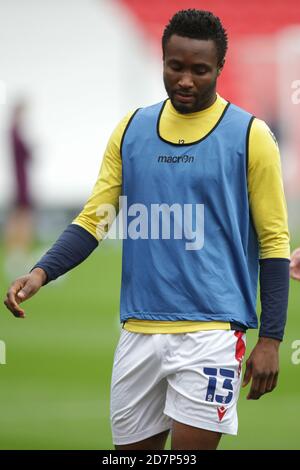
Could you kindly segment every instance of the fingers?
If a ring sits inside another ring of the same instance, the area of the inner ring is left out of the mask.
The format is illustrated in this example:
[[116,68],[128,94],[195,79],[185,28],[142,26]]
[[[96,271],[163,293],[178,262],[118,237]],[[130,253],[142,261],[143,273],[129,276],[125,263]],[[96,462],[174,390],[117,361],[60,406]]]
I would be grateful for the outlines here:
[[4,303],[8,309],[12,312],[14,316],[21,318],[25,318],[25,311],[18,305],[22,302],[28,299],[34,295],[40,288],[46,280],[46,274],[44,270],[37,268],[31,273],[21,277],[14,281],[7,293]]
[[248,400],[252,399],[253,400],[257,400],[266,393],[269,393],[273,391],[277,384],[278,376],[278,372],[271,372],[269,373],[258,373],[254,375],[249,393],[247,397]]
[[13,314],[15,317],[24,318],[25,318],[25,311],[19,307],[16,301],[14,300],[12,300],[11,295],[7,295],[6,300],[5,298],[4,304]]
[[28,299],[29,298],[33,295],[34,291],[34,286],[29,282],[27,282],[23,288],[17,293],[17,297],[19,300],[21,302]]
[[255,400],[259,399],[265,392],[268,378],[263,374],[262,375],[258,375],[254,377],[253,378],[251,386],[249,393],[247,397],[248,400],[252,399]]
[[7,293],[6,300],[5,298],[4,303],[8,309],[12,312],[14,316],[21,318],[25,318],[25,312],[21,307],[20,309],[19,303],[26,299],[26,291],[23,295],[19,296],[19,292],[23,290],[24,288],[24,283],[26,283],[26,278],[22,278],[15,281],[10,288]]
[[276,374],[271,374],[267,383],[266,392],[267,393],[268,393],[272,392],[275,388],[277,384],[278,378],[278,372],[274,373]]

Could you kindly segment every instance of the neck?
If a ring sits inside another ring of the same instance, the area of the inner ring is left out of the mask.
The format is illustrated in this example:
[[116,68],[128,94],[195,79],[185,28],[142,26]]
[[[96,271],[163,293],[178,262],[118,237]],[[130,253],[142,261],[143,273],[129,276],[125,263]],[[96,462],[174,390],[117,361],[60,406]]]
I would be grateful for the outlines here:
[[197,111],[201,111],[208,108],[213,105],[217,98],[217,95],[215,91],[213,91],[215,92],[211,95],[200,104],[199,109],[197,109]]

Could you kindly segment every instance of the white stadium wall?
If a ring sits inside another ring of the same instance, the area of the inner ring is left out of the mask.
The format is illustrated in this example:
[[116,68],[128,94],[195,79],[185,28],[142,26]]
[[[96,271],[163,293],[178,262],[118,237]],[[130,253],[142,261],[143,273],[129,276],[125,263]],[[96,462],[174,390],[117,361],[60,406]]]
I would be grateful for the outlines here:
[[118,122],[129,110],[163,99],[165,95],[161,78],[161,63],[158,55],[147,42],[142,32],[127,11],[113,0],[25,0],[0,0],[0,55],[1,59],[0,80],[0,208],[6,207],[12,200],[13,192],[12,166],[7,141],[7,133],[10,111],[13,101],[19,97],[25,97],[30,105],[26,132],[34,148],[34,156],[31,175],[32,189],[35,202],[39,207],[48,206],[81,207],[89,195],[97,176],[105,147],[110,134]]

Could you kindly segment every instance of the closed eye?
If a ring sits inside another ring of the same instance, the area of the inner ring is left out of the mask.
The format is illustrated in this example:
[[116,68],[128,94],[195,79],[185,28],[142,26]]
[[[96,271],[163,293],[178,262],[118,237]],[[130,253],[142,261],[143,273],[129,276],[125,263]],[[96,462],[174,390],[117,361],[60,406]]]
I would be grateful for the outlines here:
[[209,71],[208,68],[204,67],[200,67],[195,69],[195,73],[198,75],[202,75],[207,73]]
[[175,71],[179,71],[182,70],[182,64],[176,61],[172,61],[167,64],[169,68]]

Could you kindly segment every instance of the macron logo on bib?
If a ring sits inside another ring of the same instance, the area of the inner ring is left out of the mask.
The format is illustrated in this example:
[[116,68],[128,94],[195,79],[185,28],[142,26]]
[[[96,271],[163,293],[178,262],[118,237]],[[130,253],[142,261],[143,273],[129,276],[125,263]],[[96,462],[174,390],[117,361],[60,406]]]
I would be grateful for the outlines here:
[[194,156],[186,155],[178,155],[180,156],[172,155],[160,155],[157,157],[157,161],[160,163],[185,163],[183,164],[189,163],[193,163],[194,159]]

